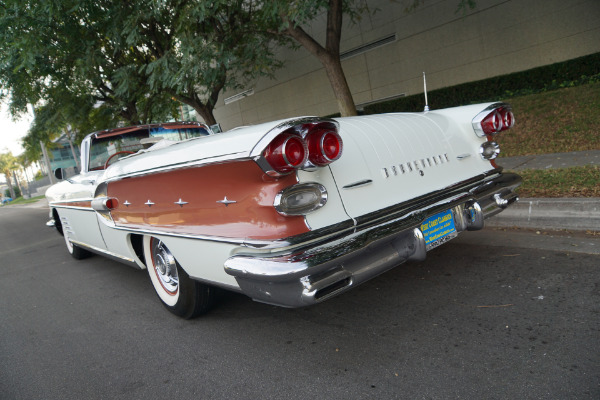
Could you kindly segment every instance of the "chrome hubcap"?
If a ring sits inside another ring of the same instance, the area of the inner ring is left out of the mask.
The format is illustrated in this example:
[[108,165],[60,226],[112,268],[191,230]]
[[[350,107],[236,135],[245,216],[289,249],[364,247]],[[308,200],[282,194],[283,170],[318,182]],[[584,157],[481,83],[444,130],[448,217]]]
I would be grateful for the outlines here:
[[168,293],[173,294],[177,293],[179,281],[178,276],[176,260],[162,241],[156,239],[152,239],[151,248],[152,246],[152,260],[155,272],[161,285]]

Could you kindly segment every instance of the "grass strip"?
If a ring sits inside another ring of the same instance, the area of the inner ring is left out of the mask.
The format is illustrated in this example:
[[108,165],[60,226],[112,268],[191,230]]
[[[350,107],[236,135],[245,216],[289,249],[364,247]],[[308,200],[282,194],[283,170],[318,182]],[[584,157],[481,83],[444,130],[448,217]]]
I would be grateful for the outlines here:
[[26,199],[22,197],[19,197],[10,202],[5,204],[6,205],[25,204],[34,203],[45,197],[45,196],[42,195],[42,196],[33,197],[29,199]]
[[567,197],[600,197],[600,166],[581,166],[559,169],[537,170],[525,170],[516,172],[523,177],[523,184],[516,190],[521,197],[546,197],[550,198]]
[[516,120],[515,127],[498,135],[493,139],[500,144],[502,155],[507,157],[524,155],[593,150],[600,149],[600,92],[600,82],[508,99],[506,101],[512,105]]

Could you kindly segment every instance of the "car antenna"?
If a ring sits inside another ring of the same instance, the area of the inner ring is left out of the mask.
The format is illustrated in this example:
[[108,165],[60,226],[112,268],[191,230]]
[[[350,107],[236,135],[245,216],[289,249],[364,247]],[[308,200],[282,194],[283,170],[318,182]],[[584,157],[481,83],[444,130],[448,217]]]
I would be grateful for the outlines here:
[[424,112],[429,112],[430,110],[430,109],[428,105],[427,91],[426,80],[426,75],[424,71],[423,74],[424,89],[425,103]]

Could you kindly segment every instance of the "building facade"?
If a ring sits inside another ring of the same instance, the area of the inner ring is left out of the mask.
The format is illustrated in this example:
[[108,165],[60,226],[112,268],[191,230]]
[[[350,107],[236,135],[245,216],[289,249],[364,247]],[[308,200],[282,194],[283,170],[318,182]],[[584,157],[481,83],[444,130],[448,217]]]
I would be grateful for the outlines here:
[[[600,52],[600,0],[476,0],[476,9],[464,12],[456,11],[460,0],[426,0],[413,12],[406,12],[406,6],[413,1],[369,0],[368,4],[372,12],[365,14],[355,26],[345,20],[341,44],[342,64],[357,106],[423,92],[422,73],[427,72],[427,85],[430,90],[515,72]],[[249,83],[243,90],[221,93],[214,115],[225,130],[238,126],[303,115],[328,115],[338,112],[336,101],[324,70],[319,61],[302,48],[295,50],[284,48],[278,54],[286,66],[278,71],[274,79],[261,78]],[[325,38],[325,14],[321,16],[305,29],[317,38]]]
[[64,132],[63,134],[53,141],[49,149],[48,149],[51,167],[50,170],[53,171],[59,168],[64,168],[67,172],[67,176],[71,176],[79,173],[78,165],[78,161],[80,158],[80,151],[79,146],[74,144],[73,147],[77,161],[74,157],[73,152]]

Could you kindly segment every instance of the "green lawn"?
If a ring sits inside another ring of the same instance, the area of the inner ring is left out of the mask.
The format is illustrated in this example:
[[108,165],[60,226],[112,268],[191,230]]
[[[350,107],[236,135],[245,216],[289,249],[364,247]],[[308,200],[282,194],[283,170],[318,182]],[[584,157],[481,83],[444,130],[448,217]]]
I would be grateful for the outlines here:
[[513,98],[504,100],[512,105],[516,120],[516,124],[514,128],[498,135],[495,139],[500,145],[503,156],[512,156],[590,150],[600,150],[600,83],[596,82],[584,85]]
[[42,196],[33,197],[29,199],[26,199],[22,197],[19,197],[10,202],[4,205],[9,205],[22,204],[34,203],[44,198],[43,194]]
[[523,179],[523,183],[517,190],[521,197],[600,197],[600,166],[585,166],[581,167],[576,167],[559,169],[541,170],[526,170],[517,172]]

